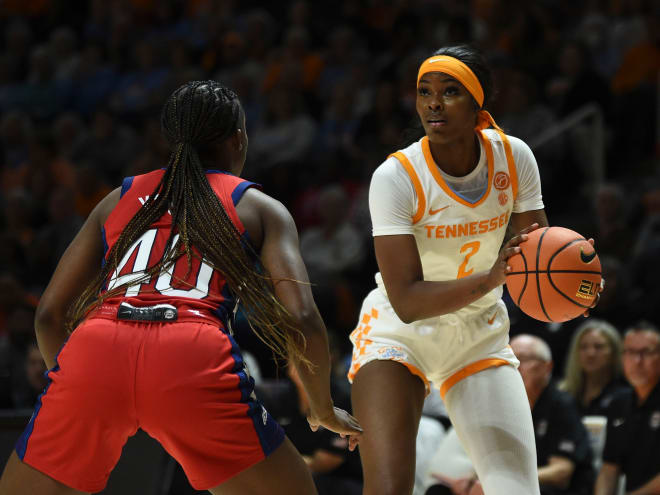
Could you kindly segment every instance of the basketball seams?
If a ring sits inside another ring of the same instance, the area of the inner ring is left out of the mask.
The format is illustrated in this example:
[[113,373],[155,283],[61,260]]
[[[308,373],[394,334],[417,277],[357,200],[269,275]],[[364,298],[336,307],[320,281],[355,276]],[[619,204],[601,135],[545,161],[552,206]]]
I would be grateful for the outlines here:
[[539,268],[540,257],[543,239],[546,234],[550,229],[549,227],[546,227],[540,237],[537,245],[536,260],[536,271],[537,293],[541,309],[548,320],[549,321],[554,321],[548,314],[546,310],[545,306],[543,302],[541,291]]
[[[552,273],[578,273],[593,274],[597,274],[599,275],[603,272],[596,270],[574,270],[563,269],[559,270],[552,270]],[[506,276],[521,275],[528,273],[546,273],[546,270],[530,270],[526,271],[521,271],[509,272]]]
[[550,270],[551,266],[554,259],[564,250],[578,242],[583,241],[587,242],[585,238],[581,237],[582,238],[575,239],[567,243],[555,251],[548,261],[547,270],[548,281],[555,291],[575,305],[588,310],[590,306],[579,303],[562,291],[555,283],[552,278],[551,273],[586,273],[599,274],[602,272],[592,271],[586,271],[578,270],[570,271]]
[[518,298],[517,305],[520,305],[521,300],[524,293],[526,289],[529,275],[528,276],[527,265],[527,261],[525,256],[522,250],[519,254],[521,255],[523,262],[525,270],[524,275],[525,273],[525,279],[522,287],[518,296]]
[[[506,274],[513,302],[527,314],[538,320],[550,322],[562,322],[574,318],[583,310],[591,308],[589,304],[593,298],[593,288],[601,274],[599,262],[586,264],[578,254],[586,248],[580,243],[589,241],[578,233],[562,227],[544,227],[533,232],[530,237],[530,244],[522,249],[510,264],[514,270]],[[573,283],[580,284],[576,296],[572,297]],[[532,276],[536,277],[536,295],[530,292],[535,291]]]

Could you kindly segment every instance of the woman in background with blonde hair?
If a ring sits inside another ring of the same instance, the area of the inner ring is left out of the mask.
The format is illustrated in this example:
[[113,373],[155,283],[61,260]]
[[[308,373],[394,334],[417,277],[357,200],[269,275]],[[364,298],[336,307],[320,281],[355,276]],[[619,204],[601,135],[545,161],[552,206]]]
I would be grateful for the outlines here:
[[606,416],[606,411],[612,396],[619,389],[625,385],[621,378],[622,367],[621,360],[621,338],[616,328],[606,321],[590,318],[578,327],[572,339],[565,369],[564,378],[560,385],[561,389],[570,393],[575,399],[582,416],[593,415],[601,415]]

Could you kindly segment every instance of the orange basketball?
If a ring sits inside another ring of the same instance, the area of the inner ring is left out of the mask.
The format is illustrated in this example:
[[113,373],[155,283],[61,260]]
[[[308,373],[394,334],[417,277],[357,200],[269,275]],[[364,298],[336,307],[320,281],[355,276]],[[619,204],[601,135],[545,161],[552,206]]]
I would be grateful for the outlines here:
[[506,284],[511,297],[524,313],[538,320],[549,322],[564,322],[580,315],[593,304],[601,278],[601,265],[593,246],[581,235],[569,229],[558,227],[546,227],[535,230],[528,235],[528,239],[520,244],[521,252],[509,258],[508,262],[513,270],[506,275]]

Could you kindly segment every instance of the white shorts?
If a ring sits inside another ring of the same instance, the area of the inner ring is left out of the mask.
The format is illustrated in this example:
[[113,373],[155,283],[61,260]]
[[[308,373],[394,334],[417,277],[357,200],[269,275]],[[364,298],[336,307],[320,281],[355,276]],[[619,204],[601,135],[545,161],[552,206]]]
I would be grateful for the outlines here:
[[501,300],[480,312],[467,315],[449,314],[405,324],[399,319],[382,289],[376,288],[369,293],[363,302],[359,324],[350,337],[354,347],[348,378],[351,384],[360,367],[374,360],[391,360],[399,362],[423,380],[428,394],[430,381],[439,388],[442,396],[456,383],[464,378],[487,368],[509,364],[517,368],[519,363],[508,344],[509,319],[505,304]]

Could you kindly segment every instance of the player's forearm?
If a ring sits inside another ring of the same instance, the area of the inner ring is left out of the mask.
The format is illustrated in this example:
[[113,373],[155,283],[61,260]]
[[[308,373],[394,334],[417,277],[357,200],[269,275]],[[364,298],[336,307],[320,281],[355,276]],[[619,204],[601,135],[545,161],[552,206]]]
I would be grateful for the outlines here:
[[330,357],[325,327],[317,310],[313,310],[298,319],[306,341],[304,355],[312,364],[311,369],[303,363],[294,363],[297,369],[310,402],[311,413],[322,416],[324,412],[333,412],[333,403],[330,393]]
[[486,271],[455,280],[445,281],[416,281],[401,289],[400,293],[392,293],[388,288],[388,295],[397,314],[402,321],[409,323],[419,320],[451,313],[460,309],[481,298],[498,286],[491,279],[490,274]]
[[37,310],[34,323],[37,341],[41,353],[49,370],[55,366],[55,358],[67,338],[67,333],[65,329],[65,315],[58,312],[49,310],[48,308],[40,304]]

